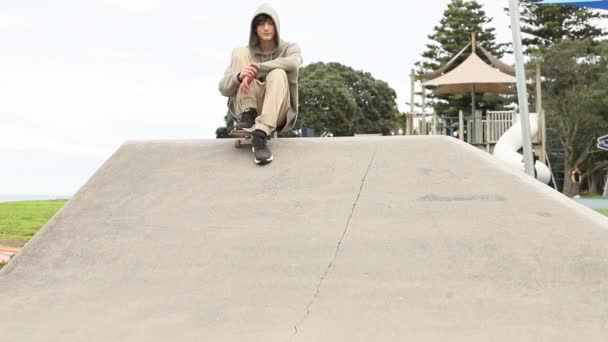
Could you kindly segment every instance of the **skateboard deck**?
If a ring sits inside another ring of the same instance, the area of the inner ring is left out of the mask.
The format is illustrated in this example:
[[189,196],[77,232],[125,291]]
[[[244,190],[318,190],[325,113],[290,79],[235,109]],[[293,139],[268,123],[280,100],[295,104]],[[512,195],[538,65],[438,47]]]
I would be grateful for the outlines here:
[[233,129],[229,134],[230,136],[238,138],[234,141],[234,144],[235,148],[239,148],[243,146],[244,145],[251,145],[252,132],[241,129]]

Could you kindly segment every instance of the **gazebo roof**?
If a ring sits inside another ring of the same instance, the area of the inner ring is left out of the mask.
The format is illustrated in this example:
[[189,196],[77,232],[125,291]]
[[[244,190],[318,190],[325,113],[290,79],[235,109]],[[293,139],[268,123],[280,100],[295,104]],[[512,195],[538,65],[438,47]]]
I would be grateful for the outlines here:
[[469,93],[473,91],[477,93],[491,92],[496,93],[515,93],[517,89],[507,86],[507,84],[516,84],[516,78],[500,71],[487,64],[473,52],[464,62],[446,74],[423,83],[421,84],[426,87],[435,86],[434,93],[438,95],[447,94]]

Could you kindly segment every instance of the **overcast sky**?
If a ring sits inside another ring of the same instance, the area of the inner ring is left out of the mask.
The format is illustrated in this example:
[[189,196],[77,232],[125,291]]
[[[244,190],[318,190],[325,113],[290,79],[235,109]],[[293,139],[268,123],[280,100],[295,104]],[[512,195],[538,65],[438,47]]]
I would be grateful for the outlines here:
[[[226,101],[218,92],[217,85],[228,64],[232,48],[246,44],[251,16],[261,2],[223,0],[1,0],[0,6],[0,194],[73,194],[124,141],[138,139],[212,139],[216,128],[222,125]],[[409,72],[428,42],[427,36],[439,21],[449,0],[338,2],[311,0],[307,1],[271,1],[280,16],[282,39],[299,43],[303,51],[304,65],[315,62],[337,62],[370,72],[374,77],[384,80],[397,91],[399,107],[403,110],[409,93]],[[499,43],[510,41],[509,19],[504,10],[508,1],[480,0],[489,16],[493,17]]]

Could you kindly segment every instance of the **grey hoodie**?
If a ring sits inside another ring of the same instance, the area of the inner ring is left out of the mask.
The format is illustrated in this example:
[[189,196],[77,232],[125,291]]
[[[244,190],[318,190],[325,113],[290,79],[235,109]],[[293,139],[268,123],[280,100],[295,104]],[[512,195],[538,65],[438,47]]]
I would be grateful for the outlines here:
[[[248,49],[253,63],[258,63],[260,67],[257,78],[260,80],[264,80],[269,72],[278,68],[286,71],[288,79],[291,103],[287,114],[287,118],[285,126],[281,128],[282,133],[291,130],[295,124],[297,119],[298,103],[298,84],[299,68],[302,63],[302,59],[300,47],[295,43],[286,42],[280,38],[280,23],[278,15],[274,9],[268,4],[263,4],[256,11],[253,16],[249,26],[249,45],[245,47],[234,49],[232,56],[234,56],[237,49]],[[255,32],[253,19],[260,14],[265,14],[271,17],[275,23],[277,46],[271,53],[266,54],[259,48],[259,40]],[[233,72],[232,67],[234,60],[232,60],[230,65],[225,72],[223,77],[219,85],[219,90],[222,95],[229,97],[229,108],[235,116],[233,103],[240,85],[237,76],[239,71]]]

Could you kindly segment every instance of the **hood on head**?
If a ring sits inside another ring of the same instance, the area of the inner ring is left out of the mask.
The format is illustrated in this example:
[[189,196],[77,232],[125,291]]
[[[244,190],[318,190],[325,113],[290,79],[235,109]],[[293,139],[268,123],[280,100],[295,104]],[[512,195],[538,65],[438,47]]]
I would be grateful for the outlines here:
[[259,39],[255,31],[254,22],[255,17],[261,14],[265,14],[272,18],[274,22],[275,26],[276,34],[275,39],[277,43],[277,46],[279,46],[281,41],[280,36],[280,24],[279,17],[277,13],[271,5],[267,3],[264,3],[256,10],[251,20],[250,27],[249,47],[253,48],[259,45]]

